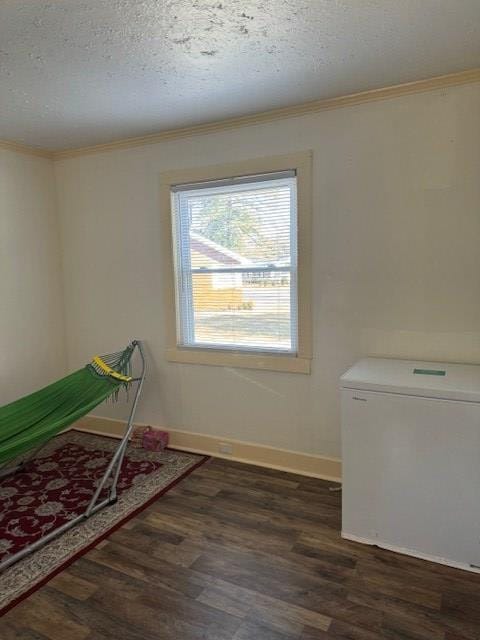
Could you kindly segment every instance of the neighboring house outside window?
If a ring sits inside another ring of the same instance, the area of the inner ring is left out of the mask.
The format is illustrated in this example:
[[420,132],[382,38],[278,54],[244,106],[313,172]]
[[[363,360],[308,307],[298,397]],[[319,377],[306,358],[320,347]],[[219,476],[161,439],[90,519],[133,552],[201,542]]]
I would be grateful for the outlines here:
[[[205,276],[193,274],[193,302],[194,310],[199,312],[213,310],[219,311],[240,308],[243,303],[242,288],[242,275],[238,273],[215,273]],[[234,267],[242,265],[247,262],[242,256],[211,240],[191,230],[190,235],[190,247],[191,267],[198,269],[209,269]]]
[[174,274],[169,300],[174,302],[174,317],[169,316],[170,340],[168,359],[178,362],[236,366],[309,373],[311,356],[310,284],[310,152],[295,155],[255,160],[231,165],[162,174],[162,203],[170,215],[172,248],[169,252],[168,266]]

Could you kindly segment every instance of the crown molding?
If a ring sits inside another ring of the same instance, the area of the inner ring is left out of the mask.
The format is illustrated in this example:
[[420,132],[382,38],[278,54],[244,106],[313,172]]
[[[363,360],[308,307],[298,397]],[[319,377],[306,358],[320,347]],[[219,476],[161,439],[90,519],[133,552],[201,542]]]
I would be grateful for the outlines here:
[[11,141],[0,140],[0,150],[6,150],[32,156],[49,159],[54,159],[54,154],[52,151],[44,149],[21,144]]
[[270,110],[250,115],[230,118],[219,121],[163,131],[145,136],[124,139],[108,143],[80,148],[54,152],[54,159],[72,158],[79,156],[158,143],[163,141],[233,129],[249,125],[254,125],[273,122],[282,119],[314,113],[376,101],[453,86],[457,86],[480,81],[480,67],[469,70],[377,89],[369,90],[333,98],[314,101],[293,106]]
[[169,140],[224,131],[242,127],[274,122],[278,120],[306,115],[371,102],[383,100],[450,87],[480,82],[480,67],[468,70],[390,86],[327,99],[313,101],[301,104],[218,121],[162,131],[144,136],[123,139],[107,143],[56,151],[46,150],[6,141],[0,141],[0,148],[36,156],[57,160],[153,144]]

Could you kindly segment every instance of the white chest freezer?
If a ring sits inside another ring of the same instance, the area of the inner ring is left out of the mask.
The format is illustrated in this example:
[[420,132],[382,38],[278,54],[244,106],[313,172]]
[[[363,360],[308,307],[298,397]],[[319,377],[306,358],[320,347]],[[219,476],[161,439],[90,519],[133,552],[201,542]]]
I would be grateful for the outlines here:
[[368,358],[358,362],[341,377],[342,449],[343,488],[342,537],[466,569],[480,572],[480,366],[421,362],[375,358]]

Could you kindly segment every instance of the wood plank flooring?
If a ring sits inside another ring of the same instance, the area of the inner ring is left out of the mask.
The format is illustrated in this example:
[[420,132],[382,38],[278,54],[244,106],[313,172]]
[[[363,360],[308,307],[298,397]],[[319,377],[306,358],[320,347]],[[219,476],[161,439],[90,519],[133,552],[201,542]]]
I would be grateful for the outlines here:
[[342,540],[339,535],[341,494],[328,491],[331,483],[217,459],[205,464],[165,496],[80,559],[0,620],[0,640],[149,640],[168,639],[191,640],[480,640],[480,576]]

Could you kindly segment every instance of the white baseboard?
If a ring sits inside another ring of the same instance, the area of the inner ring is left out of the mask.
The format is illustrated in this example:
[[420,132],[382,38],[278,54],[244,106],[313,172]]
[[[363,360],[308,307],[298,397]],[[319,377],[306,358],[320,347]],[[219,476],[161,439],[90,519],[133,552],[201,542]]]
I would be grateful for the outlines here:
[[424,560],[437,563],[459,569],[465,570],[476,573],[480,573],[480,568],[466,563],[457,562],[443,557],[427,554],[418,551],[389,544],[375,538],[371,539],[362,537],[348,533],[342,530],[341,537],[347,540],[381,548],[401,554],[410,556]]
[[[332,458],[275,448],[255,443],[239,441],[234,439],[195,433],[180,430],[157,427],[167,430],[170,436],[170,446],[177,449],[265,467],[336,482],[341,482],[341,461],[336,458]],[[124,433],[125,423],[119,420],[94,416],[86,416],[75,424],[74,428],[100,435],[107,435],[115,437],[119,437]],[[232,454],[224,454],[219,451],[220,444],[231,446]]]

